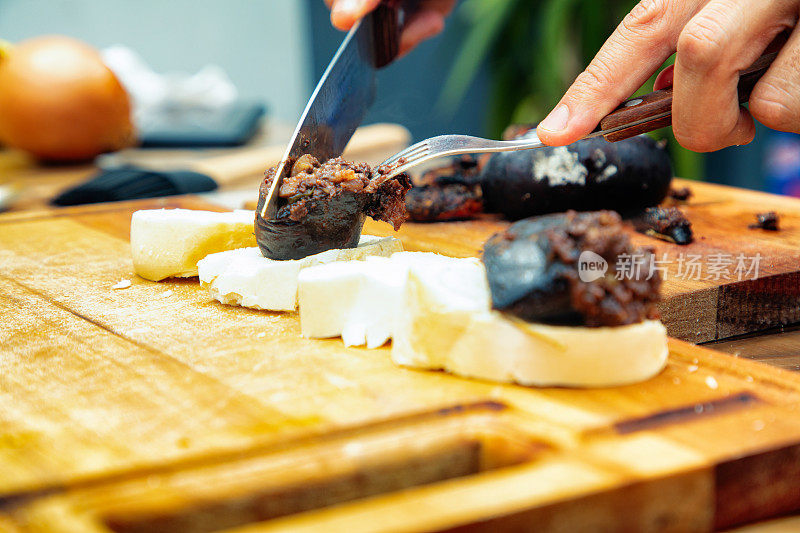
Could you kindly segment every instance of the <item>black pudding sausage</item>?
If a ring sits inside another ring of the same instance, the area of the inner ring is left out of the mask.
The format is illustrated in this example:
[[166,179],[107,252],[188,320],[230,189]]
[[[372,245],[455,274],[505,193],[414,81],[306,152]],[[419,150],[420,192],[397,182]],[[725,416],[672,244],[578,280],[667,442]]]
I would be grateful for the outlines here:
[[648,136],[641,135],[621,141],[611,143],[602,138],[583,139],[565,147],[545,147],[529,150],[493,154],[483,169],[480,180],[487,212],[501,213],[512,220],[569,210],[586,211],[606,209],[626,213],[659,204],[668,194],[673,174],[671,163],[665,147]]

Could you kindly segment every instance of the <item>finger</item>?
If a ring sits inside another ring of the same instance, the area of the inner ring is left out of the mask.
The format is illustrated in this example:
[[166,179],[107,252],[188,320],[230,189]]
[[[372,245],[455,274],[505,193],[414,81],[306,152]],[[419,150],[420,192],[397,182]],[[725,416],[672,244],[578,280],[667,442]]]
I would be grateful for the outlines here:
[[437,11],[428,9],[416,13],[406,22],[400,41],[399,54],[402,56],[408,52],[421,42],[441,33],[445,23],[443,14]]
[[797,67],[800,63],[800,29],[795,29],[788,41],[769,69],[754,88],[749,101],[749,109],[755,119],[770,128],[782,131],[800,133],[800,72]]
[[331,21],[334,27],[341,30],[349,30],[356,22],[375,9],[381,0],[334,0],[331,11]]
[[756,133],[751,115],[739,105],[737,88],[740,71],[748,67],[758,58],[769,43],[788,24],[793,23],[792,2],[780,0],[712,0],[685,26],[678,40],[674,79],[673,106],[673,130],[679,143],[689,149],[700,152],[714,151],[728,146],[748,144]]
[[457,0],[427,0],[425,3],[425,9],[439,12],[442,16],[446,16],[450,14],[454,8]]
[[654,83],[654,91],[661,90],[667,88],[672,87],[674,82],[674,65],[670,65],[659,73]]
[[705,4],[706,0],[689,0],[681,2],[666,0],[642,0],[622,22],[607,41],[587,68],[576,80],[552,112],[539,126],[537,131],[541,140],[548,144],[557,145],[569,144],[592,131],[600,120],[640,87],[673,51],[681,28],[701,6]]

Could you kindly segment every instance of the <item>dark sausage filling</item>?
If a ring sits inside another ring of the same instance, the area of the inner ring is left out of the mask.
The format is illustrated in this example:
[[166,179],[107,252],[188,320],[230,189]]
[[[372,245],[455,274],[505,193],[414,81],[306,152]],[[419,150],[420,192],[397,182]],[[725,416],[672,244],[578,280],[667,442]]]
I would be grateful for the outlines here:
[[[385,170],[379,169],[373,174],[368,164],[348,162],[336,157],[321,164],[314,156],[306,154],[295,161],[281,183],[277,216],[273,219],[266,220],[257,213],[255,224],[256,239],[263,254],[267,258],[281,260],[298,259],[334,248],[352,248],[357,246],[366,216],[391,223],[396,231],[406,218],[404,197],[410,186],[410,180],[405,174],[388,179]],[[274,167],[267,172],[261,185],[257,212],[262,208],[276,172]]]
[[480,160],[470,156],[463,156],[452,160],[446,165],[429,169],[414,180],[414,186],[406,196],[406,208],[411,219],[415,221],[442,221],[461,220],[474,218],[483,212],[483,198],[480,182]]
[[779,231],[779,217],[777,213],[773,211],[756,214],[757,223],[747,226],[752,229],[762,229],[770,231]]
[[483,212],[482,192],[479,185],[470,186],[464,184],[452,183],[445,185],[428,185],[412,188],[406,196],[406,208],[412,220],[421,222],[436,221],[449,221],[473,219]]
[[[659,317],[657,306],[661,281],[657,271],[652,269],[653,251],[648,248],[637,248],[631,243],[618,214],[608,211],[581,213],[571,212],[523,220],[491,238],[486,244],[484,256],[494,307],[529,321],[594,327],[627,325]],[[598,275],[586,278],[586,257],[581,257],[582,252],[594,252],[588,259],[599,263],[591,266]],[[597,267],[604,262],[607,267],[604,273]]]
[[673,207],[666,208],[662,207],[651,207],[638,215],[631,217],[631,221],[638,232],[677,244],[684,245],[693,242],[693,235],[691,222],[680,209]]
[[[371,180],[371,169],[368,164],[351,162],[336,157],[321,164],[314,156],[307,154],[300,157],[292,166],[290,173],[281,184],[278,196],[286,201],[279,209],[277,218],[288,218],[299,223],[305,218],[316,203],[329,200],[346,191],[352,193],[369,197],[365,205],[365,213],[375,219],[390,222],[397,231],[406,218],[403,202],[405,193],[409,187],[407,176],[400,176],[391,180],[381,180],[379,168],[377,178]],[[276,168],[272,167],[265,175],[264,186],[268,190],[274,178]]]
[[670,198],[678,202],[686,202],[692,197],[693,193],[689,187],[683,187],[679,188],[671,188],[668,194],[669,198]]

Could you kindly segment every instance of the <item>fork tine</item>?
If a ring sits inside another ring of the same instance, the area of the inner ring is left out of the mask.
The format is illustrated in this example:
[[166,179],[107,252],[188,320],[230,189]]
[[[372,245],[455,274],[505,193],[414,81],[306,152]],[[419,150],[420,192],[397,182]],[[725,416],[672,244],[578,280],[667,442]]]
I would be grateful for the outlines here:
[[[542,144],[538,137],[524,138],[508,141],[498,141],[463,135],[440,135],[424,140],[413,145],[384,161],[380,166],[385,167],[382,172],[382,179],[388,179],[426,162],[440,157],[471,153],[490,153],[539,148]],[[589,137],[600,135],[600,133],[592,133]]]
[[402,165],[393,167],[389,173],[388,177],[390,178],[396,176],[405,172],[425,161],[435,158],[435,156],[432,156],[429,150],[422,151],[417,151],[412,157],[406,157]]
[[430,151],[428,145],[424,145],[416,148],[412,150],[408,150],[396,159],[395,164],[401,160],[406,161],[416,160],[421,156],[426,154]]
[[392,159],[396,160],[402,157],[427,146],[427,140],[423,140],[412,145],[403,150],[394,156]]
[[408,158],[415,154],[421,150],[427,150],[428,146],[427,141],[422,141],[415,144],[396,154],[383,162],[381,165],[384,166],[384,165],[389,166],[397,162],[402,158]]
[[391,166],[396,166],[403,169],[408,168],[417,164],[423,159],[427,157],[430,153],[430,151],[426,145],[425,147],[421,147],[413,151],[398,158]]

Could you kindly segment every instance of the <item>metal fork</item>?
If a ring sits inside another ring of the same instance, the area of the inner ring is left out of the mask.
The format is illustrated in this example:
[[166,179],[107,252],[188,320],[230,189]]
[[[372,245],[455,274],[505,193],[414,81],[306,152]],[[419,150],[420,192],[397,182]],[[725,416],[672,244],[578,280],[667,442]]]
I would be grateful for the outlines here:
[[541,147],[543,144],[532,130],[521,139],[505,141],[493,140],[464,135],[441,135],[424,140],[413,145],[386,160],[376,168],[381,169],[380,175],[382,179],[389,179],[407,171],[414,167],[436,158],[453,155],[498,152],[521,150]]

